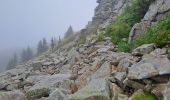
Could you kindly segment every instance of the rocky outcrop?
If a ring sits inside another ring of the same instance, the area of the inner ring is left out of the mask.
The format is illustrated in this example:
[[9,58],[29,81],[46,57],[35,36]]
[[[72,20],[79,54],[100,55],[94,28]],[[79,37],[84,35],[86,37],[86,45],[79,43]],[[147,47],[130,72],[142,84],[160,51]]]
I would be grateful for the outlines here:
[[132,42],[135,38],[139,36],[145,32],[146,32],[147,29],[154,25],[159,21],[160,21],[160,19],[166,16],[170,13],[170,0],[157,0],[151,4],[148,11],[145,15],[141,22],[140,23],[136,23],[133,27],[129,35],[129,43]]
[[113,23],[114,17],[115,17],[119,14],[121,13],[122,9],[126,4],[126,2],[129,0],[97,0],[97,4],[98,3],[100,4],[96,7],[95,12],[95,14],[92,21],[92,26],[96,26],[97,28],[97,26],[103,28],[107,28],[105,27],[111,24],[112,21]]

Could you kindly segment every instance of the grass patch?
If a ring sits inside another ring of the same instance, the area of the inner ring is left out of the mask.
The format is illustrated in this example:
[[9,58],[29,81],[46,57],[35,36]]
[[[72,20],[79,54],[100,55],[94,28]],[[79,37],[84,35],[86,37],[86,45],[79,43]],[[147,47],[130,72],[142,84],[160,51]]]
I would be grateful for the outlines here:
[[97,42],[99,42],[104,41],[104,37],[105,37],[103,33],[100,33],[97,38]]

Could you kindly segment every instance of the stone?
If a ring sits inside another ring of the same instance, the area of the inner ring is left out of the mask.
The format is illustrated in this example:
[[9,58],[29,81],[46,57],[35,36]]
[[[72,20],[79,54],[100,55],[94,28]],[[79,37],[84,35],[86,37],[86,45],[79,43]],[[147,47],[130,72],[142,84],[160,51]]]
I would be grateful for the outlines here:
[[167,87],[167,84],[156,84],[156,87],[155,85],[151,91],[151,93],[153,93],[159,100],[163,100],[163,98],[164,92]]
[[169,100],[170,96],[170,83],[168,83],[164,91],[163,92],[163,96],[164,100]]
[[125,79],[123,82],[124,85],[132,88],[137,90],[140,89],[144,89],[145,87],[145,85],[140,83],[133,80]]
[[44,97],[48,97],[50,93],[50,90],[47,88],[41,88],[39,89],[35,89],[29,90],[26,94],[29,99],[34,99]]
[[167,49],[165,48],[161,49],[160,48],[156,49],[152,52],[150,54],[155,56],[166,55],[167,51]]
[[155,49],[155,45],[153,44],[145,44],[137,48],[132,51],[132,55],[137,56],[141,56],[145,54],[149,54],[151,52]]
[[105,79],[99,78],[98,79],[94,79],[90,81],[87,85],[78,91],[74,94],[70,95],[69,100],[110,100],[110,96],[108,84]]
[[27,91],[27,95],[28,93],[29,97],[34,98],[40,98],[44,96],[48,96],[50,93],[51,92],[55,90],[55,89],[60,87],[62,83],[63,85],[65,81],[65,80],[69,79],[70,75],[71,74],[55,74],[57,75],[53,75],[36,83],[36,84]]
[[123,82],[125,79],[127,74],[125,73],[127,72],[117,72],[111,77],[114,77],[115,80],[119,87],[120,86],[122,89],[123,87]]
[[168,56],[161,55],[163,56],[156,56],[148,55],[144,55],[141,61],[139,62],[142,63],[148,63],[152,64],[159,73],[159,75],[163,75],[170,74],[170,62],[167,57]]
[[170,74],[170,62],[166,56],[156,56],[150,55],[147,55],[143,56],[142,60],[136,64],[132,65],[133,66],[129,68],[128,78],[131,79],[141,79],[153,77],[159,75],[163,75]]
[[117,100],[118,94],[120,94],[122,91],[123,90],[114,83],[112,83],[110,87],[111,89],[111,96],[113,100]]
[[[129,99],[127,95],[121,94],[119,93],[116,100],[129,100]],[[115,100],[115,99],[114,98],[114,100]]]
[[45,100],[68,100],[68,95],[71,93],[69,91],[64,89],[59,88],[57,89],[51,93],[47,99]]
[[95,73],[91,75],[90,79],[102,78],[106,78],[110,76],[110,73],[111,71],[109,62],[105,61],[107,62],[104,62],[101,66]]
[[148,63],[145,63],[141,64],[137,64],[133,65],[130,69],[129,67],[128,79],[142,79],[151,77],[155,76],[159,74],[157,70],[156,70],[152,64]]
[[18,90],[15,90],[15,91],[1,92],[0,93],[0,100],[28,100],[25,95],[25,94]]
[[104,47],[100,47],[97,51],[99,53],[107,53],[108,50],[109,52],[110,46],[102,46]]
[[145,31],[151,26],[151,22],[149,21],[143,21],[139,23],[136,23],[132,28],[129,34],[128,43],[132,43],[133,41],[134,40],[142,34],[144,34]]

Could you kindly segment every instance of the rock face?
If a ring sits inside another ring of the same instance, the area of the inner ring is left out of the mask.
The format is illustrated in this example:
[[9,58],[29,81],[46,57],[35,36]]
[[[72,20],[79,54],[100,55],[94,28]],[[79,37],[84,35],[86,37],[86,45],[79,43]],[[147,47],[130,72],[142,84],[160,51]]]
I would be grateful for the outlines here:
[[129,35],[129,43],[133,41],[134,39],[142,34],[150,27],[154,25],[159,21],[160,21],[160,19],[164,17],[170,13],[170,0],[157,0],[152,4],[151,4],[148,11],[145,15],[141,22],[134,25]]
[[121,13],[122,8],[123,8],[128,0],[96,0],[98,1],[96,2],[100,4],[96,7],[95,12],[95,16],[93,18],[92,25],[94,26],[98,26],[103,28],[107,28],[105,27],[107,26],[112,22],[114,17],[118,15],[120,13]]

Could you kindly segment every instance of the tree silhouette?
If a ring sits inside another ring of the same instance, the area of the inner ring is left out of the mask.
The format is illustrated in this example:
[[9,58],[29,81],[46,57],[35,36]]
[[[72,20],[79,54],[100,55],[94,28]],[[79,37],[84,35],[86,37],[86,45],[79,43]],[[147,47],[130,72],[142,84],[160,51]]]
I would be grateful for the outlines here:
[[72,26],[70,26],[67,31],[66,31],[64,39],[65,38],[70,37],[74,32]]
[[18,58],[16,53],[14,53],[13,57],[10,59],[7,65],[7,69],[6,67],[7,70],[14,68],[14,65],[15,67],[18,63]]

